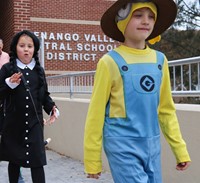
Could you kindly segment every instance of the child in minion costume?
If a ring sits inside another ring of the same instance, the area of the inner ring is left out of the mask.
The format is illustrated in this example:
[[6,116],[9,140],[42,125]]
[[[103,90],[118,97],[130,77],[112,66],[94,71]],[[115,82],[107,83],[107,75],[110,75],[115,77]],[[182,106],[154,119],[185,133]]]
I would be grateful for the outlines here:
[[[167,57],[162,53],[152,49],[146,44],[146,40],[153,44],[157,42],[161,39],[161,34],[174,22],[177,12],[177,7],[173,0],[117,0],[103,15],[101,21],[101,27],[104,33],[109,37],[122,43],[121,45],[103,56],[99,61],[97,67],[93,91],[89,107],[85,126],[84,145],[84,161],[85,171],[88,175],[88,178],[94,178],[98,179],[102,171],[101,151],[103,145],[108,160],[114,182],[117,183],[162,183],[160,135],[160,127],[176,158],[176,170],[185,170],[189,165],[191,160],[185,142],[182,137],[173,100],[171,94],[170,82]],[[143,20],[135,30],[130,28],[132,19],[139,19],[142,17],[148,17],[148,20]],[[144,31],[149,32],[149,36],[145,38],[139,35],[144,35]],[[149,23],[153,18],[153,24]],[[135,33],[139,34],[133,35]]]

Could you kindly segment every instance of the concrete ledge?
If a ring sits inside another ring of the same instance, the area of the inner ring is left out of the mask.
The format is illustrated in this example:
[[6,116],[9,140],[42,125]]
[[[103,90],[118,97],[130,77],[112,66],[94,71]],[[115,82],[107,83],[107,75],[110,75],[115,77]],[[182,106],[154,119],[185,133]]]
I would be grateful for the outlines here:
[[181,111],[187,111],[200,112],[200,105],[194,104],[175,104],[176,108],[176,110]]
[[[58,97],[53,97],[57,104],[59,108],[61,115],[57,122],[50,126],[45,126],[45,137],[52,137],[52,142],[48,145],[51,149],[59,153],[73,158],[79,160],[83,161],[83,145],[84,127],[89,103],[90,99],[70,99]],[[199,183],[200,178],[199,169],[200,155],[199,157],[200,147],[200,134],[199,136],[200,124],[199,120],[200,118],[200,105],[176,104],[177,114],[179,121],[182,134],[186,142],[191,156],[192,162],[191,167],[187,170],[183,172],[179,172],[175,170],[176,163],[175,159],[169,146],[163,137],[161,138],[162,142],[162,156],[163,178],[164,183],[175,183],[179,182],[186,183]],[[104,152],[102,156],[104,169],[109,171],[109,167]]]

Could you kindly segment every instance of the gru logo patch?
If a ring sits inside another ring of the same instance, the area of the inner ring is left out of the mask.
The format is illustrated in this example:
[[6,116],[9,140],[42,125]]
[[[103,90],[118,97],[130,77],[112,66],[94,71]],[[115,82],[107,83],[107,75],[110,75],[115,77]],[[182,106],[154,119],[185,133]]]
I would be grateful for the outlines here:
[[155,85],[154,79],[150,76],[148,75],[146,75],[142,77],[140,81],[140,85],[144,91],[145,90],[146,92],[150,92],[154,89]]

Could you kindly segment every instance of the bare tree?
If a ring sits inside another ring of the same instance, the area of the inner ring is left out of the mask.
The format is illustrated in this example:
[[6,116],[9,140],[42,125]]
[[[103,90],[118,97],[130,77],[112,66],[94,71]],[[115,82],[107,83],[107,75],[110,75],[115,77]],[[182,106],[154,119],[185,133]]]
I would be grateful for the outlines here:
[[176,1],[178,8],[178,12],[176,20],[174,24],[173,23],[173,28],[178,29],[191,30],[195,30],[193,29],[199,30],[200,28],[200,0],[196,1],[182,0],[176,0]]

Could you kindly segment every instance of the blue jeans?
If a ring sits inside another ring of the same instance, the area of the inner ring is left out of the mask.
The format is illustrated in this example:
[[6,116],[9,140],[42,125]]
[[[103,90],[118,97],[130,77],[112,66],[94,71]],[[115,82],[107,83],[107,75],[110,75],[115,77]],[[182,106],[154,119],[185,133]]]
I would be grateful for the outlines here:
[[21,170],[20,172],[18,182],[19,183],[25,183],[23,176],[22,178]]

